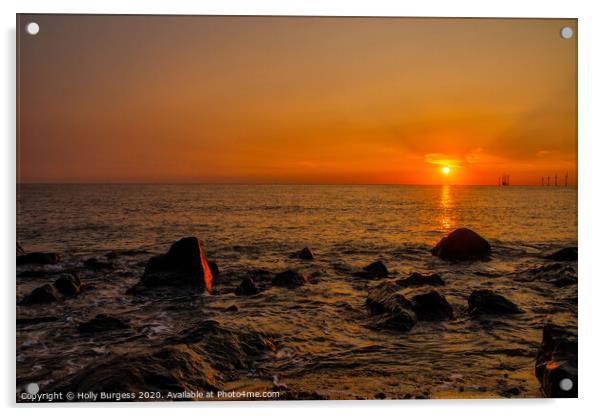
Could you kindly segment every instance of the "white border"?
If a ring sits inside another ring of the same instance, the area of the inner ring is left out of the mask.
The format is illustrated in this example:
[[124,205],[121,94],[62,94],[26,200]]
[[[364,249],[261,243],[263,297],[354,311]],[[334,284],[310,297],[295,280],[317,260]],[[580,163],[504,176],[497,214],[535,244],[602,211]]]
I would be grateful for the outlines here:
[[397,16],[510,17],[551,17],[579,19],[579,231],[580,270],[579,295],[580,380],[578,400],[483,400],[376,402],[357,402],[211,403],[160,405],[136,404],[125,407],[96,405],[46,406],[41,410],[46,414],[81,413],[84,406],[87,413],[104,415],[108,412],[126,414],[139,409],[148,415],[164,415],[167,409],[179,413],[243,413],[248,416],[270,414],[305,415],[309,412],[344,412],[351,415],[365,415],[368,411],[383,414],[418,413],[456,415],[506,415],[510,413],[543,412],[552,415],[567,415],[579,413],[592,413],[602,407],[597,401],[602,387],[600,316],[600,296],[602,292],[600,266],[596,261],[600,246],[602,204],[601,187],[596,185],[602,183],[601,167],[602,69],[602,15],[596,1],[557,0],[541,1],[512,0],[498,1],[452,0],[398,1],[368,0],[363,1],[291,0],[217,0],[207,1],[165,0],[75,1],[60,0],[46,1],[25,0],[0,2],[3,34],[1,76],[0,124],[3,134],[0,151],[2,159],[0,190],[2,197],[1,214],[0,264],[5,272],[0,275],[2,283],[2,317],[0,394],[2,406],[12,407],[9,412],[33,412],[32,408],[14,407],[15,336],[14,331],[15,161],[15,13],[83,13],[148,14],[241,14]]

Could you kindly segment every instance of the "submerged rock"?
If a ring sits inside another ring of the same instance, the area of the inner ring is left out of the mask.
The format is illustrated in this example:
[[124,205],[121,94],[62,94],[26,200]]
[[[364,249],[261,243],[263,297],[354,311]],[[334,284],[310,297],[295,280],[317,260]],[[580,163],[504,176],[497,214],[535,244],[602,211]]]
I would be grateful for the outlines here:
[[109,331],[112,330],[125,329],[130,328],[128,324],[120,319],[109,315],[103,314],[98,314],[97,316],[90,320],[86,322],[82,323],[78,326],[78,331],[88,333]]
[[308,282],[308,278],[305,276],[294,270],[289,270],[276,274],[273,279],[273,284],[277,286],[285,287],[289,288],[293,288],[304,285]]
[[364,267],[362,271],[353,273],[353,276],[365,278],[381,278],[385,277],[389,275],[389,271],[385,265],[382,261],[376,261]]
[[546,256],[544,258],[558,261],[578,261],[578,247],[567,247],[569,248],[564,248],[557,251]]
[[50,303],[62,300],[66,297],[75,296],[79,294],[82,286],[81,281],[75,274],[66,274],[61,275],[53,284],[46,284],[35,289],[20,302],[21,305],[28,305]]
[[254,295],[260,292],[256,285],[254,280],[249,277],[245,277],[239,285],[235,290],[235,294],[238,296],[243,296]]
[[85,267],[95,270],[109,269],[113,269],[114,267],[113,263],[100,261],[98,259],[94,258],[90,258],[86,260],[83,263]]
[[400,279],[396,280],[396,284],[402,287],[425,286],[425,285],[438,286],[443,286],[445,283],[439,274],[433,274],[429,273],[425,274],[414,272],[408,278]]
[[508,314],[520,314],[524,312],[514,303],[501,295],[497,294],[490,290],[474,290],[470,296],[468,302],[468,312],[472,315],[491,314],[495,315]]
[[308,247],[304,247],[303,249],[293,255],[293,256],[303,260],[314,260],[314,256],[312,252]]
[[374,325],[379,328],[396,329],[407,331],[411,329],[416,323],[417,319],[412,307],[412,302],[398,292],[399,288],[392,282],[386,282],[369,291],[366,302],[366,304],[372,314],[376,315],[373,321]]
[[578,343],[576,334],[562,327],[552,324],[547,324],[543,329],[542,343],[537,354],[535,372],[537,377],[540,382],[543,393],[546,397],[559,398],[574,398],[578,397]]
[[33,264],[57,264],[60,260],[59,254],[54,253],[50,253],[34,252],[29,254],[17,255],[16,260],[16,265]]
[[210,292],[212,287],[212,273],[199,241],[196,237],[186,237],[174,243],[166,254],[153,257],[147,262],[141,281],[144,286],[150,287],[170,285],[203,288]]
[[412,308],[416,314],[418,320],[439,321],[453,319],[454,317],[453,309],[444,296],[434,289],[426,293],[413,296],[411,300],[412,304]]
[[488,259],[491,254],[491,247],[488,241],[475,232],[467,228],[459,228],[442,238],[431,251],[433,255],[437,256],[443,259],[454,261],[479,260]]

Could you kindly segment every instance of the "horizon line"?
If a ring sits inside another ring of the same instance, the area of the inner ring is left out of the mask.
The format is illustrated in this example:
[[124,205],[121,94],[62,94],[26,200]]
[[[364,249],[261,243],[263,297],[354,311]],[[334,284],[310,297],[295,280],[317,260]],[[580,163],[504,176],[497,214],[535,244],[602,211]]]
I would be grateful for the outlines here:
[[330,183],[332,182],[318,183],[290,182],[196,182],[192,182],[148,181],[125,181],[121,182],[115,181],[66,182],[37,182],[33,181],[21,182],[16,181],[16,185],[112,185],[213,185],[233,185],[238,186],[245,185],[262,186],[260,185],[271,186],[279,185],[284,186],[385,186],[477,186],[500,187],[500,188],[511,187],[577,187],[578,184],[558,185],[524,184],[518,184],[503,186],[496,184],[460,184],[438,183],[427,184],[407,183]]

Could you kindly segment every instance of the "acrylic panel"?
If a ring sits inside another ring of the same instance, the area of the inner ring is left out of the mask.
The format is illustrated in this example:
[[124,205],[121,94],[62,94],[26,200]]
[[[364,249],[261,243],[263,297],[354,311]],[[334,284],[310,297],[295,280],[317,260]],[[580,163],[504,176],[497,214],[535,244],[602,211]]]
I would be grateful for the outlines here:
[[312,400],[577,397],[577,19],[108,15],[17,15],[16,401],[45,402],[220,400]]

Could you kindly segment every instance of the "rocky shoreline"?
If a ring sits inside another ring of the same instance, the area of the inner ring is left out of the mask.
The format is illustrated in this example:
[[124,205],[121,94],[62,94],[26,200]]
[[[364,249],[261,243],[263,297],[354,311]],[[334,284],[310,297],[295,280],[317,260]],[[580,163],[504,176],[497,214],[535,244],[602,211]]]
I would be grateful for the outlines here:
[[[254,364],[284,347],[279,336],[250,328],[244,331],[231,329],[228,324],[209,319],[200,319],[176,335],[163,339],[145,351],[117,354],[87,366],[61,380],[54,381],[44,388],[48,391],[67,392],[89,391],[122,392],[140,391],[179,392],[202,389],[208,391],[224,390],[232,382],[255,370]],[[414,327],[421,322],[453,321],[463,314],[476,323],[500,317],[507,319],[524,314],[524,305],[517,299],[509,298],[491,289],[474,288],[461,308],[449,302],[444,292],[447,277],[434,273],[412,272],[406,277],[396,278],[382,260],[378,260],[348,274],[354,279],[365,284],[365,315],[371,330],[411,335]],[[171,299],[208,296],[217,297],[232,293],[238,297],[260,298],[271,288],[294,291],[302,290],[303,286],[320,284],[321,271],[309,273],[293,268],[275,272],[264,270],[250,270],[226,291],[221,286],[220,269],[216,263],[209,261],[197,237],[185,237],[173,243],[164,254],[151,257],[144,263],[141,277],[123,294],[145,302],[153,302],[167,297]],[[541,384],[542,395],[546,397],[577,397],[577,341],[576,334],[543,321],[542,342],[535,359],[533,372]],[[78,297],[87,290],[88,284],[75,271],[61,270],[51,273],[33,268],[18,272],[18,278],[35,277],[49,280],[18,300],[18,308],[35,308],[39,305],[53,305]],[[431,254],[449,263],[465,264],[490,261],[492,254],[491,244],[471,229],[460,228],[443,237],[432,250]],[[577,247],[566,247],[552,253],[542,253],[541,258],[549,263],[517,274],[515,280],[527,282],[537,281],[556,287],[577,285]],[[127,317],[103,313],[78,323],[77,330],[93,337],[118,331],[136,332]],[[58,265],[61,260],[57,253],[28,253],[17,244],[17,265]],[[106,254],[106,260],[89,258],[82,261],[82,267],[88,270],[110,272],[114,270],[113,260],[120,256],[146,254],[142,252],[112,252]],[[278,380],[271,380],[270,389],[281,392],[280,399],[314,399],[322,397],[316,392],[289,388]],[[22,318],[17,313],[17,328],[54,321],[59,318],[48,315]],[[314,262],[319,255],[308,247],[287,255],[300,262]],[[499,397],[513,397],[521,393],[510,387],[500,392]],[[568,392],[560,388],[560,382],[568,377],[574,385]],[[417,398],[421,395],[402,395],[402,398]],[[270,374],[258,375],[270,379]]]

